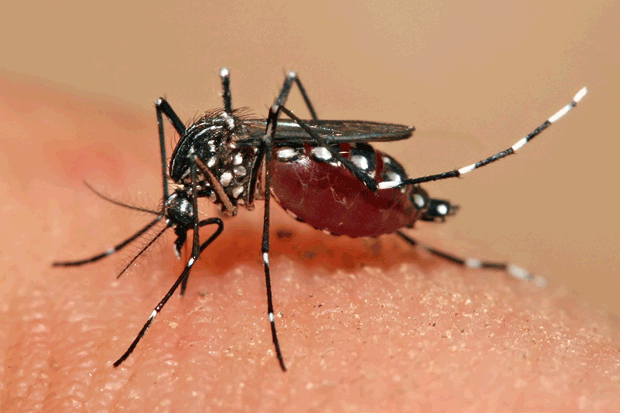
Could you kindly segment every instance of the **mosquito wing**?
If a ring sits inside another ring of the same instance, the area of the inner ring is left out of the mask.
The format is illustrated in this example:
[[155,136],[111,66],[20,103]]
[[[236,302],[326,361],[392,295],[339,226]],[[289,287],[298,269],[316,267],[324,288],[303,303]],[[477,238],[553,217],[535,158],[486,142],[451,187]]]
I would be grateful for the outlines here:
[[[415,128],[407,125],[362,121],[340,120],[303,120],[309,127],[328,142],[336,144],[347,142],[385,142],[401,140],[411,137]],[[313,138],[294,121],[286,118],[278,121],[274,143],[277,145],[290,144],[316,143]],[[240,143],[256,142],[257,138],[266,130],[266,120],[258,119],[247,119],[243,121],[251,131],[252,139]]]

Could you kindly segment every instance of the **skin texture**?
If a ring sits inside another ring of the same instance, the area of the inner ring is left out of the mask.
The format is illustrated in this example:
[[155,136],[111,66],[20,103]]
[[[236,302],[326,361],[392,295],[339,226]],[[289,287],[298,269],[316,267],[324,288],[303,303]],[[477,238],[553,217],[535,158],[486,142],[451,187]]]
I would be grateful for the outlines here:
[[[161,189],[154,114],[137,113],[102,101],[4,79],[0,81],[0,118],[2,214],[0,337],[0,411],[322,411],[617,411],[620,401],[620,341],[618,323],[559,289],[542,290],[495,273],[461,269],[388,236],[370,240],[328,236],[292,220],[274,206],[271,261],[277,324],[288,373],[279,370],[269,333],[260,253],[261,207],[227,221],[224,234],[204,253],[192,272],[187,293],[182,299],[175,293],[132,356],[116,370],[112,367],[183,267],[172,255],[172,237],[166,237],[118,281],[114,276],[143,243],[99,262],[78,268],[51,268],[53,260],[82,258],[102,251],[137,230],[149,217],[120,209],[96,197],[82,183],[82,178],[114,198],[155,209]],[[203,203],[205,216],[216,213]]]

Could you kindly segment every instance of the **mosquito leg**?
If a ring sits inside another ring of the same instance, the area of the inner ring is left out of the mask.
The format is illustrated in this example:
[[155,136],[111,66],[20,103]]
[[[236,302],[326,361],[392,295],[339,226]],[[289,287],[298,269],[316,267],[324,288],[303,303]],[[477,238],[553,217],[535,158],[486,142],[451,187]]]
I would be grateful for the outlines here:
[[162,114],[166,116],[181,137],[185,132],[185,127],[183,123],[166,100],[162,98],[159,98],[156,103],[156,109],[158,125],[162,172],[163,188],[163,198],[164,204],[169,199],[168,180],[168,167],[165,146],[165,139],[164,126]]
[[[223,230],[223,222],[218,218],[210,218],[202,221],[198,221],[196,191],[196,168],[194,163],[191,163],[192,181],[192,202],[194,209],[193,240],[192,253],[183,271],[170,289],[154,309],[149,318],[127,350],[113,365],[117,367],[125,361],[134,350],[156,317],[177,289],[181,284],[186,285],[191,269],[204,249],[209,245],[220,235]],[[203,226],[215,224],[219,227],[210,237],[207,241],[200,245],[199,240],[199,228]]]
[[201,252],[219,236],[223,230],[223,222],[218,218],[209,218],[199,223],[199,226],[202,226],[214,224],[218,225],[218,228],[214,234],[204,243],[200,246],[198,254],[194,257],[194,253],[188,261],[183,271],[174,284],[155,308],[147,321],[125,353],[114,363],[114,367],[117,367],[125,361],[134,350],[152,323],[154,319],[177,289],[182,282],[188,279],[191,269]]
[[[220,218],[215,217],[209,218],[199,222],[199,227],[207,225],[217,224],[218,228],[214,234],[204,243],[200,247],[198,255],[195,259],[196,260],[200,255],[204,249],[212,243],[216,237],[220,235],[223,230],[224,226],[223,222]],[[182,287],[180,294],[184,295],[187,286],[187,282],[189,278],[189,272],[188,272],[184,281]]]
[[[285,80],[278,97],[275,102],[275,104],[281,105],[285,104],[293,84],[296,83],[313,120],[318,120],[315,110],[310,100],[306,90],[294,71],[290,71],[286,76]],[[228,115],[232,115],[233,110],[232,107],[232,96],[230,86],[230,71],[226,68],[222,68],[220,74],[222,85],[222,95],[224,103],[224,110]]]
[[264,154],[265,164],[265,173],[264,216],[262,242],[262,247],[261,249],[263,258],[266,288],[267,292],[268,312],[274,346],[279,363],[282,370],[286,371],[282,353],[278,340],[275,321],[270,274],[269,253],[269,235],[270,213],[270,170],[272,158],[272,142],[275,135],[279,113],[281,106],[273,105],[270,111],[265,134],[261,143],[261,150]]
[[[154,214],[159,216],[130,237],[118,244],[102,253],[86,259],[73,261],[54,262],[52,266],[78,266],[97,261],[118,251],[145,233],[165,216],[165,208],[160,212],[153,211],[128,205],[112,199],[102,194],[85,182],[86,186],[97,195],[102,198],[117,205],[131,209]],[[184,134],[185,128],[183,124],[167,102],[162,97],[156,103],[161,159],[163,190],[163,198],[164,206],[169,197],[167,169],[167,163],[165,147],[165,139],[162,114],[168,118],[179,134]]]
[[293,83],[297,84],[299,90],[310,113],[313,120],[318,120],[316,112],[311,102],[305,89],[297,75],[295,71],[291,71],[286,75],[285,80],[278,97],[275,102],[276,105],[284,106],[285,104],[293,84]]
[[[191,200],[193,212],[193,234],[192,253],[189,261],[193,265],[194,262],[200,254],[199,246],[200,242],[199,232],[200,224],[198,215],[197,186],[197,167],[196,163],[197,157],[193,152],[190,152],[190,166],[191,188]],[[189,270],[182,282],[180,294],[183,296],[186,290],[189,277]]]
[[258,177],[261,173],[261,167],[263,164],[265,153],[265,146],[261,144],[258,148],[252,169],[248,194],[247,199],[247,205],[253,205],[255,197],[257,186]]
[[[196,167],[199,160],[193,153],[192,156],[192,161],[190,164],[190,168],[192,185],[191,200],[194,213],[192,256],[189,261],[195,261],[206,247],[223,231],[223,222],[218,218],[214,218],[206,219],[202,221],[198,221],[197,178]],[[218,224],[219,229],[198,249],[197,249],[200,244],[199,237],[199,228],[205,225],[209,225],[214,223]],[[189,271],[188,271],[185,278],[182,282],[180,294],[183,296],[186,290],[189,277]]]
[[478,269],[499,270],[504,272],[508,275],[524,281],[530,281],[539,287],[543,287],[548,283],[545,277],[535,275],[522,268],[512,264],[488,261],[484,261],[473,258],[463,258],[433,248],[419,243],[417,241],[400,231],[395,233],[411,245],[420,247],[439,257],[461,266],[473,269]]
[[379,189],[383,189],[397,187],[401,187],[407,185],[413,185],[425,182],[441,180],[451,178],[458,177],[510,155],[514,154],[518,150],[524,146],[551,125],[560,119],[576,106],[587,93],[587,89],[584,87],[576,94],[571,102],[560,110],[523,138],[518,141],[511,147],[494,155],[473,164],[458,169],[424,177],[407,179],[399,182],[393,181],[388,181],[379,183]]
[[209,183],[217,195],[219,202],[221,202],[223,206],[223,210],[233,216],[237,215],[237,208],[231,201],[225,191],[223,187],[219,181],[211,171],[199,158],[195,158],[194,162],[203,174],[205,178]]
[[224,102],[224,109],[227,114],[231,116],[233,111],[232,108],[232,97],[230,87],[230,73],[227,68],[223,68],[220,70],[220,74],[222,85],[222,95]]
[[[161,114],[165,115],[171,123],[176,131],[179,135],[183,135],[185,132],[185,126],[178,116],[174,111],[168,102],[163,98],[159,98],[155,104],[158,115],[158,121],[159,121]],[[163,122],[158,122],[159,125]]]
[[[275,111],[276,115],[275,122],[279,119],[279,112],[288,98],[293,82],[297,84],[299,89],[310,112],[313,120],[317,120],[316,113],[304,88],[301,82],[298,78],[295,72],[291,71],[287,75],[278,97],[274,106],[279,107]],[[255,159],[254,165],[252,169],[251,181],[249,186],[250,190],[247,199],[247,204],[252,205],[255,197],[256,183],[258,178],[265,154],[265,147],[261,145]],[[271,111],[274,112],[273,106]]]
[[52,265],[56,267],[61,266],[80,266],[88,263],[95,262],[116,252],[120,250],[133,241],[138,238],[145,233],[163,218],[163,215],[160,215],[137,232],[131,236],[120,243],[110,248],[104,252],[88,258],[80,260],[72,261],[67,261],[53,262]]

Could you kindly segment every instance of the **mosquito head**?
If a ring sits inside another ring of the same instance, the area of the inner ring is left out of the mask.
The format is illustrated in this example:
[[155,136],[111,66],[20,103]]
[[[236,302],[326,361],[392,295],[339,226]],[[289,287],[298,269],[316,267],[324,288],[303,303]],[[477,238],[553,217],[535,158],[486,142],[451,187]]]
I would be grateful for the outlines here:
[[185,190],[178,189],[171,194],[165,202],[165,213],[167,220],[169,226],[181,226],[186,227],[191,225],[194,220],[194,210],[190,198],[190,196]]

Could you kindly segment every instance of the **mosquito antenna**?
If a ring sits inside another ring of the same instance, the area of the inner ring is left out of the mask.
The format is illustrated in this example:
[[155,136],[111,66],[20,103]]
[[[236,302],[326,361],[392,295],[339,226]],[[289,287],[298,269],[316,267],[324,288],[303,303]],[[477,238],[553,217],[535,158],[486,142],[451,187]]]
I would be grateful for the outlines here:
[[167,224],[162,230],[158,232],[156,236],[151,239],[147,244],[142,247],[138,253],[134,255],[132,259],[128,262],[122,270],[117,276],[118,280],[129,268],[141,255],[153,245],[166,230],[170,228]]
[[164,214],[160,211],[154,211],[149,209],[133,206],[113,199],[103,194],[90,185],[87,181],[83,181],[84,185],[95,194],[101,198],[109,202],[114,204],[125,208],[156,215],[161,215]]

